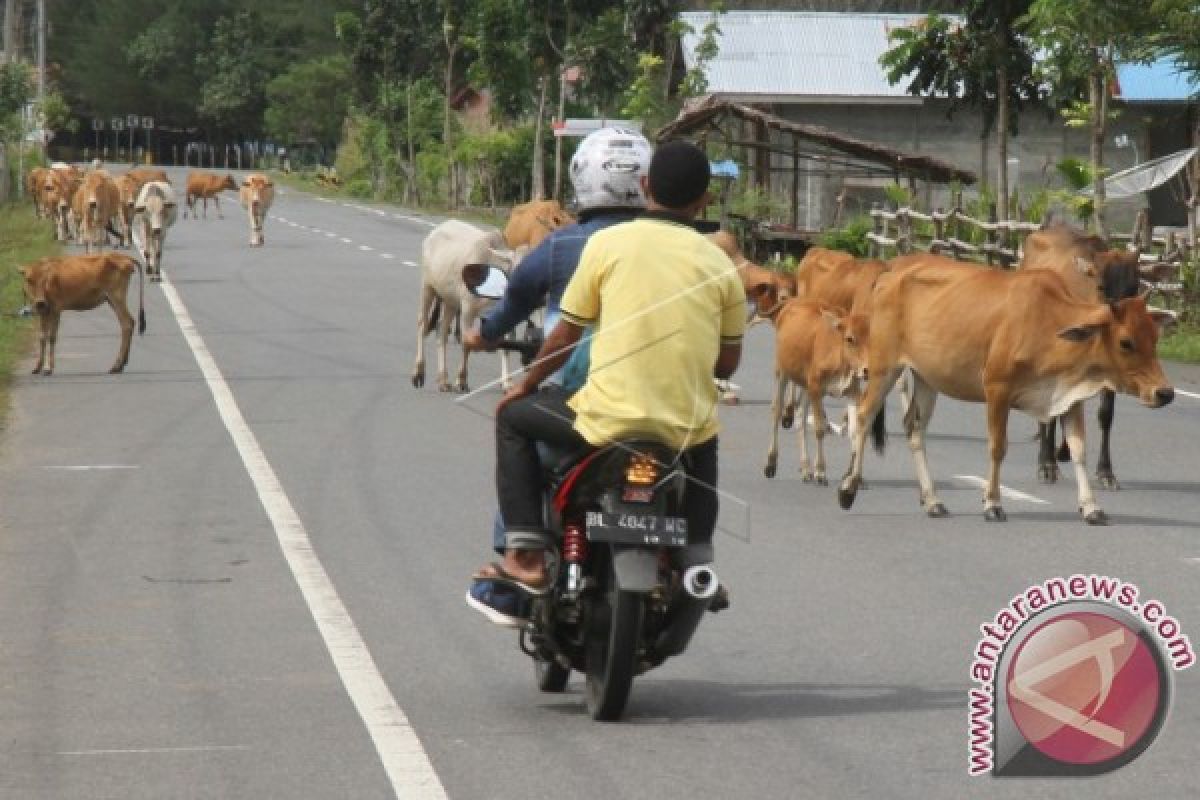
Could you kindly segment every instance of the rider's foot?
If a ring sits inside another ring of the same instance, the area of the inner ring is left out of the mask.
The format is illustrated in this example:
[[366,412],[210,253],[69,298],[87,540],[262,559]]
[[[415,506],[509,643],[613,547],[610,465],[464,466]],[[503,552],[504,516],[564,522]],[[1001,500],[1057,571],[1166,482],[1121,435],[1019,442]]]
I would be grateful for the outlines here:
[[723,585],[719,585],[717,591],[710,600],[709,605],[707,610],[714,613],[724,610],[730,607],[730,597],[728,589]]
[[549,580],[546,567],[544,550],[506,550],[502,563],[491,563],[480,570],[473,576],[476,581],[492,578],[514,584],[525,591],[536,594],[543,593],[548,586]]
[[466,595],[466,602],[468,606],[482,614],[494,624],[504,627],[519,627],[523,619],[523,599],[520,592],[511,586],[493,581],[481,580],[473,582]]

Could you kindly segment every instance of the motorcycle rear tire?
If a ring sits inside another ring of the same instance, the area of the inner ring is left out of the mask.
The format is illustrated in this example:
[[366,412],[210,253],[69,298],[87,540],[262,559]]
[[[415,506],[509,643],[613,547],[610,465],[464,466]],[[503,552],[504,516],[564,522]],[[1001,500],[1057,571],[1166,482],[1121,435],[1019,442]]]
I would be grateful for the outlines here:
[[614,577],[610,574],[610,584],[607,590],[595,600],[592,625],[586,645],[586,682],[585,693],[587,708],[592,718],[598,721],[615,721],[623,712],[631,691],[644,613],[644,598],[641,594],[617,590]]
[[558,693],[564,691],[568,683],[571,670],[562,666],[554,660],[545,660],[535,657],[534,660],[536,685],[540,691],[550,693]]

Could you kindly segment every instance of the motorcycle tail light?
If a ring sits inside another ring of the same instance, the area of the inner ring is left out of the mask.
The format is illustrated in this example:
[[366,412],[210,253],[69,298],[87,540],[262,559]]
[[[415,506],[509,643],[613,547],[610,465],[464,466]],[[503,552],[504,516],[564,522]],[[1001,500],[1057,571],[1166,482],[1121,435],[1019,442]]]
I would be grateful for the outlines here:
[[657,482],[659,475],[659,470],[657,462],[652,456],[642,453],[636,453],[631,456],[626,468],[625,477],[628,486],[652,486]]

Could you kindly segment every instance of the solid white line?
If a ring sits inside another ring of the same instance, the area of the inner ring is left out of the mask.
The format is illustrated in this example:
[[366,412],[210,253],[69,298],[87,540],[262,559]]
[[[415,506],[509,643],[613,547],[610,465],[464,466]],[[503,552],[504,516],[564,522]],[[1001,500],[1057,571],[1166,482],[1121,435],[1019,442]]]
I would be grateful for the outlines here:
[[40,467],[47,470],[81,471],[98,470],[133,470],[141,468],[137,465],[49,465]]
[[1200,394],[1193,393],[1179,389],[1175,389],[1176,393],[1181,394],[1187,397],[1194,399],[1200,400]]
[[233,394],[169,278],[164,276],[160,285],[211,391],[221,418],[231,436],[276,533],[282,551],[345,688],[373,741],[397,797],[445,799],[445,791],[409,720],[396,703],[361,636],[317,556],[305,528],[239,408]]
[[[1048,501],[1036,497],[1001,485],[1000,490],[1003,497],[1037,504],[1048,505]],[[981,488],[986,488],[987,484],[986,480],[980,477],[968,475],[955,475],[953,479],[971,484]]]
[[55,754],[62,756],[92,755],[129,754],[147,754],[193,752],[225,751],[240,750],[250,750],[249,746],[243,745],[211,745],[207,746],[177,747],[142,748],[116,749],[100,749],[73,751],[62,751]]

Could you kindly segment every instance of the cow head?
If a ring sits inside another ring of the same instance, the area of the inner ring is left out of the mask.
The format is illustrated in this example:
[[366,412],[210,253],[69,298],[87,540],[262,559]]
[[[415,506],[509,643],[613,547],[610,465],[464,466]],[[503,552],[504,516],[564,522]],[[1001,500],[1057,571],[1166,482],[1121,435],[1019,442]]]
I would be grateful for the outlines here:
[[224,190],[226,189],[236,191],[238,190],[238,186],[233,177],[227,174],[218,188],[220,190]]
[[50,270],[54,259],[43,259],[28,265],[22,266],[18,268],[23,277],[23,290],[29,305],[35,314],[42,315],[48,312],[51,306],[47,296],[47,291],[54,278]]
[[841,337],[842,345],[842,357],[848,377],[866,382],[867,378],[867,360],[870,338],[870,318],[864,314],[844,314],[826,309],[821,312],[824,319]]
[[1173,401],[1174,391],[1167,379],[1157,358],[1156,349],[1161,328],[1173,322],[1171,313],[1148,308],[1141,297],[1132,297],[1107,305],[1098,306],[1085,314],[1073,325],[1060,331],[1058,336],[1068,341],[1091,345],[1088,359],[1088,371],[1111,381],[1118,390],[1136,397],[1145,405],[1156,409]]
[[794,276],[779,274],[769,279],[761,280],[746,289],[747,298],[754,304],[754,309],[751,319],[755,316],[767,319],[773,319],[784,305],[798,294]]

